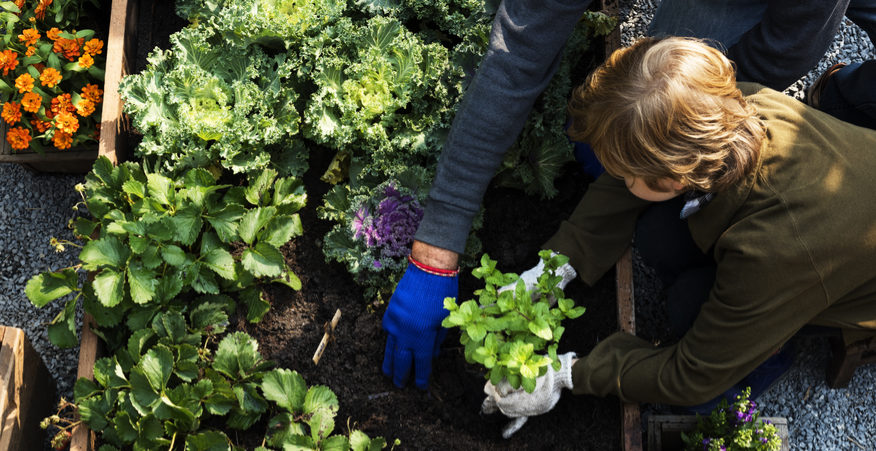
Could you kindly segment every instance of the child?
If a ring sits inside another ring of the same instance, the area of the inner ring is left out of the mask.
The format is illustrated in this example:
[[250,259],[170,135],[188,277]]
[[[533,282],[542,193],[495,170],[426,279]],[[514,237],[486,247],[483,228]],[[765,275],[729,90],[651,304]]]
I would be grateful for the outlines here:
[[[850,125],[775,91],[750,83],[736,83],[732,64],[720,52],[693,38],[646,38],[614,53],[573,95],[569,108],[573,123],[569,133],[574,140],[591,143],[607,172],[591,185],[576,210],[544,247],[565,255],[585,283],[593,284],[616,262],[635,236],[640,250],[664,249],[673,254],[662,259],[670,276],[680,279],[691,270],[707,269],[705,291],[687,290],[672,307],[688,307],[689,322],[677,321],[681,335],[677,343],[659,348],[630,334],[616,333],[601,342],[587,355],[541,377],[533,395],[486,383],[485,412],[497,410],[517,419],[506,436],[521,426],[525,417],[550,411],[564,387],[577,394],[616,395],[622,400],[689,406],[708,402],[745,379],[806,324],[876,330],[876,195],[876,131]],[[641,233],[652,208],[675,208],[672,219],[681,226],[681,235],[671,225]]]

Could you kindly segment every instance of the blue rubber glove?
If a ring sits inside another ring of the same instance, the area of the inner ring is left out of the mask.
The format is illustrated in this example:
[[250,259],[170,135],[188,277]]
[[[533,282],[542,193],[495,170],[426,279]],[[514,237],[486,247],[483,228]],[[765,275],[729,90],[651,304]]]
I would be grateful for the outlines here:
[[407,270],[398,284],[390,300],[382,322],[382,328],[388,332],[383,365],[383,373],[392,378],[395,385],[401,387],[407,382],[413,365],[415,372],[415,385],[422,390],[427,388],[432,366],[432,359],[437,356],[447,332],[441,325],[442,320],[450,313],[442,307],[445,297],[458,297],[458,276],[432,275],[409,262]]

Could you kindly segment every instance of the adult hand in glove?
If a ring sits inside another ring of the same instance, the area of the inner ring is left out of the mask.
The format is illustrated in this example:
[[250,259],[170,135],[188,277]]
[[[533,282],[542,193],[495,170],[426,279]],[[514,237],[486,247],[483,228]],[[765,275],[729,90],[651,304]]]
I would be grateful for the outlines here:
[[522,388],[514,389],[505,380],[496,385],[488,381],[485,385],[484,391],[487,396],[482,404],[481,413],[490,414],[498,410],[506,416],[513,419],[503,429],[502,437],[509,438],[523,426],[530,416],[536,416],[550,411],[560,399],[563,388],[571,389],[573,385],[571,370],[573,361],[577,356],[573,351],[558,356],[562,367],[556,372],[550,365],[546,374],[538,378],[533,393],[528,393]]
[[427,389],[433,358],[437,355],[447,332],[441,325],[442,320],[450,313],[442,307],[445,297],[458,297],[458,271],[444,270],[429,267],[409,257],[409,264],[405,273],[395,289],[383,318],[382,327],[388,332],[382,369],[384,373],[392,378],[395,385],[401,387],[407,382],[413,365],[415,373],[415,383],[418,388]]
[[[539,276],[545,273],[545,266],[544,261],[540,258],[538,264],[532,268],[520,274],[519,278],[524,282],[527,290],[533,293],[534,298],[537,292],[532,290],[537,286]],[[573,267],[568,262],[560,266],[555,273],[563,278],[557,285],[562,290],[573,280],[577,277],[577,273]],[[513,290],[516,286],[516,282],[511,284],[504,286],[499,289],[499,293],[510,290]],[[556,299],[552,295],[550,301],[552,305],[556,303]],[[561,254],[551,251],[551,257]]]

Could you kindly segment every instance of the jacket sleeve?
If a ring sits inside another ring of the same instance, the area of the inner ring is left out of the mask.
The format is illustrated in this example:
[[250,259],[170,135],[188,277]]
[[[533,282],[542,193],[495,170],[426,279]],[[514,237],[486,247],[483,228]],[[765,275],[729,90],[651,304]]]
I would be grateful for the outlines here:
[[779,91],[783,90],[815,67],[833,41],[845,14],[850,0],[828,1],[773,0],[769,2],[763,18],[758,24],[741,36],[740,40],[729,48],[727,54],[730,59],[735,62],[738,70],[737,79],[741,81],[754,81]]
[[504,154],[517,137],[536,98],[548,84],[559,63],[564,45],[590,1],[586,0],[504,0],[499,7],[493,23],[489,47],[455,117],[440,158],[436,174],[426,205],[424,217],[415,236],[417,240],[459,253],[463,252],[473,218],[479,210],[485,190],[500,164]]
[[589,355],[579,360],[573,368],[573,392],[600,395],[614,394],[625,401],[693,405],[702,403],[714,398],[741,380],[774,353],[802,327],[826,308],[827,301],[824,288],[815,269],[807,258],[800,258],[807,253],[800,245],[794,246],[791,240],[784,240],[781,249],[775,244],[777,237],[763,231],[763,220],[775,222],[775,218],[764,217],[757,219],[757,232],[750,226],[746,235],[729,229],[716,245],[717,277],[711,292],[690,330],[675,344],[658,348],[639,338],[625,333],[615,333],[595,346]]
[[568,220],[562,222],[559,229],[542,247],[568,256],[579,277],[591,286],[607,271],[611,268],[630,245],[634,234],[636,220],[641,212],[650,203],[632,195],[622,181],[607,174],[604,174],[589,186],[583,197]]

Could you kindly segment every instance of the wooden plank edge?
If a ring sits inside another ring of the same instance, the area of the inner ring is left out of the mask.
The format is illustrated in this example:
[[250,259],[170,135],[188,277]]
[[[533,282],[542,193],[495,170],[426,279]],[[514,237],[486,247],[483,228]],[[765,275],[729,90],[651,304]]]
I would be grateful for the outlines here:
[[2,341],[0,353],[0,391],[4,395],[0,397],[0,420],[3,426],[0,432],[0,449],[6,450],[19,438],[21,426],[20,419],[15,415],[20,401],[16,388],[16,371],[15,358],[16,350],[19,346],[18,340],[21,338],[20,329],[6,327]]
[[[105,156],[115,163],[119,161],[116,145],[122,117],[122,104],[118,89],[120,80],[126,71],[127,60],[125,56],[127,32],[135,27],[127,21],[133,17],[133,11],[136,6],[136,0],[112,0],[109,30],[107,40],[107,54],[104,84],[104,96],[101,117],[101,130],[98,148],[98,156]],[[94,319],[86,313],[83,318],[83,325],[81,335],[79,363],[77,373],[77,379],[83,377],[93,379],[93,366],[97,357],[98,339],[91,329],[94,324]],[[70,451],[91,451],[95,449],[96,436],[85,424],[80,424],[73,429],[70,447]]]
[[[629,247],[621,257],[616,264],[616,283],[618,314],[618,325],[620,330],[627,333],[635,334],[635,315],[633,289],[632,251]],[[638,404],[621,402],[621,431],[622,449],[626,451],[639,451],[643,450],[641,416]]]

